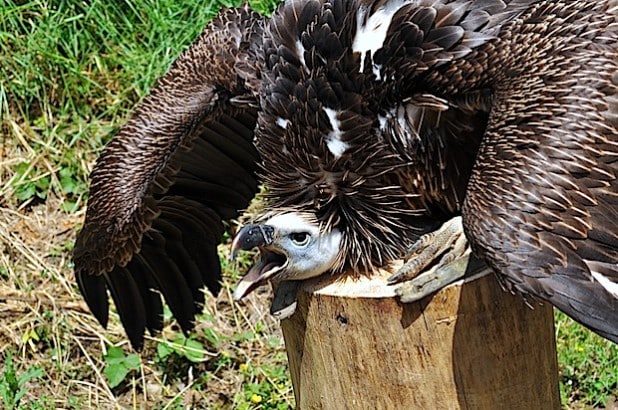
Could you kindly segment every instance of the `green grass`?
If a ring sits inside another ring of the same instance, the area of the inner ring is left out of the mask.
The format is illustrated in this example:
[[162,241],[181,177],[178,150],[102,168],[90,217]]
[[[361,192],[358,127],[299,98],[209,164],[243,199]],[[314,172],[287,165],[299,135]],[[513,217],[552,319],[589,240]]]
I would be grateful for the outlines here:
[[618,395],[618,346],[604,339],[574,322],[563,313],[556,311],[556,333],[560,380],[561,400],[564,404],[575,402],[594,407],[605,405],[611,399],[616,399]]
[[[221,6],[237,6],[241,1],[189,1],[163,0],[154,2],[143,0],[75,2],[53,1],[7,2],[3,0],[0,4],[0,118],[3,139],[16,139],[10,142],[3,141],[5,145],[15,144],[24,159],[0,170],[0,196],[23,201],[33,198],[44,200],[50,191],[68,200],[66,206],[79,206],[86,190],[88,164],[136,103],[165,71],[171,62],[199,33],[205,24]],[[267,0],[254,6],[261,11],[272,8],[274,2]]]
[[[172,324],[136,359],[126,345],[126,339],[114,314],[108,332],[103,332],[85,308],[73,282],[70,255],[75,234],[83,218],[88,175],[97,154],[172,61],[193,40],[220,6],[238,5],[240,1],[210,1],[184,0],[52,1],[0,2],[0,325],[0,382],[5,407],[17,400],[23,408],[95,408],[130,407],[144,404],[158,408],[181,408],[203,402],[212,408],[283,409],[294,405],[279,324],[267,315],[267,293],[259,292],[243,307],[232,303],[229,288],[239,276],[237,267],[225,265],[226,289],[216,301],[210,298],[194,334],[187,340]],[[617,348],[559,314],[557,320],[562,402],[565,408],[600,407],[616,392],[618,375]],[[251,5],[264,12],[272,9],[276,0],[253,1]]]

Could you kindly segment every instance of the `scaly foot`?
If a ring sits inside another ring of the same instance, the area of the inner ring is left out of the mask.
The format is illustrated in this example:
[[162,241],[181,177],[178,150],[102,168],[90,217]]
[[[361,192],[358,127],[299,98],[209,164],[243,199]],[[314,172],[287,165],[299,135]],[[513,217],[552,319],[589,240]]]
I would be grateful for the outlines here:
[[[437,230],[422,236],[409,250],[405,259],[405,263],[399,271],[387,280],[389,284],[403,283],[395,291],[402,302],[407,303],[416,301],[436,291],[461,278],[471,270],[467,267],[470,261],[471,253],[467,240],[463,231],[462,219],[460,216],[451,219],[445,223]],[[423,273],[423,271],[432,264],[431,268]]]

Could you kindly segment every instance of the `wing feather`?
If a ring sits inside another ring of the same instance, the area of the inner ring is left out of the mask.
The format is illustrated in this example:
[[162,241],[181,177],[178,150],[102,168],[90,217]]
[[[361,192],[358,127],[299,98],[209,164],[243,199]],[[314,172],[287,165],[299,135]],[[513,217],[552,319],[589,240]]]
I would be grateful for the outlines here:
[[220,289],[220,268],[216,250],[223,233],[223,222],[238,215],[239,210],[246,208],[258,189],[256,173],[259,156],[253,144],[253,133],[256,125],[260,59],[257,53],[262,36],[263,18],[245,8],[221,12],[207,27],[195,42],[174,62],[169,71],[136,109],[134,115],[105,148],[92,172],[89,202],[83,229],[78,235],[74,252],[75,271],[80,290],[93,313],[102,325],[106,326],[109,306],[106,288],[111,293],[124,327],[134,347],[141,348],[145,328],[154,333],[162,328],[161,293],[185,333],[192,328],[194,317],[205,299],[201,289],[205,286],[215,293]]
[[[141,255],[138,254],[131,260],[126,269],[125,275],[130,274],[137,284],[139,290],[146,310],[146,328],[153,334],[161,330],[163,326],[163,309],[160,292],[156,291],[157,287],[156,282],[153,276],[153,273],[146,264]],[[130,339],[133,346],[141,346],[143,334],[136,333],[135,337]],[[131,312],[126,313],[131,315]],[[113,270],[110,274],[113,274]]]
[[137,348],[141,347],[144,332],[146,328],[146,308],[142,294],[137,282],[132,273],[128,272],[126,268],[119,267],[105,274],[104,274],[108,288],[116,305],[116,308],[124,328],[132,344]]
[[[531,11],[513,31],[522,34],[514,38],[507,58],[513,70],[497,92],[495,106],[470,181],[463,209],[464,227],[473,247],[498,273],[507,287],[518,292],[547,300],[572,317],[608,339],[618,343],[618,208],[615,200],[618,189],[618,128],[610,116],[598,114],[613,111],[612,99],[618,94],[618,31],[615,13],[613,25],[602,19],[612,20],[609,2],[587,2],[582,5],[563,2],[558,6],[548,3]],[[535,29],[554,26],[573,31],[545,37],[547,42],[541,46],[534,41]],[[578,20],[579,24],[565,25],[552,20],[563,18]],[[575,49],[569,41],[574,38],[579,41]],[[508,62],[496,61],[498,66]]]

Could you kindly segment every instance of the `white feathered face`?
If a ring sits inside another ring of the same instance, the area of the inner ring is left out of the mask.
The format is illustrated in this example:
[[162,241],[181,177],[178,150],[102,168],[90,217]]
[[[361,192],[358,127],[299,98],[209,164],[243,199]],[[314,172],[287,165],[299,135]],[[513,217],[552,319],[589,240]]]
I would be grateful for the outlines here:
[[235,300],[240,300],[254,289],[270,280],[302,280],[318,276],[326,272],[333,267],[341,256],[341,243],[342,235],[340,231],[336,230],[324,233],[320,231],[318,223],[313,221],[311,217],[306,214],[291,212],[274,216],[262,224],[247,225],[239,231],[232,244],[232,258],[240,250],[249,250],[257,247],[260,252],[260,259],[242,279],[238,285],[234,294]]

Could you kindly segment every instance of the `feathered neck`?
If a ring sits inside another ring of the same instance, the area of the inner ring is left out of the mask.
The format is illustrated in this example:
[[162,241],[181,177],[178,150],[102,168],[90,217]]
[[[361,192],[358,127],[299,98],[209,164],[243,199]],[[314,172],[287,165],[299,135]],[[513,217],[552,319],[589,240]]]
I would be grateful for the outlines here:
[[334,270],[351,269],[358,272],[370,272],[403,254],[403,244],[410,244],[420,232],[412,232],[406,219],[419,213],[411,210],[407,204],[408,195],[399,184],[399,175],[406,162],[379,133],[375,103],[380,97],[367,101],[366,79],[360,68],[360,55],[350,53],[351,33],[355,30],[355,2],[325,3],[310,1],[291,3],[273,16],[265,47],[266,67],[262,74],[263,89],[256,141],[263,161],[262,173],[270,208],[276,212],[292,210],[313,214],[324,232],[337,227],[343,234],[342,251],[345,256]]

